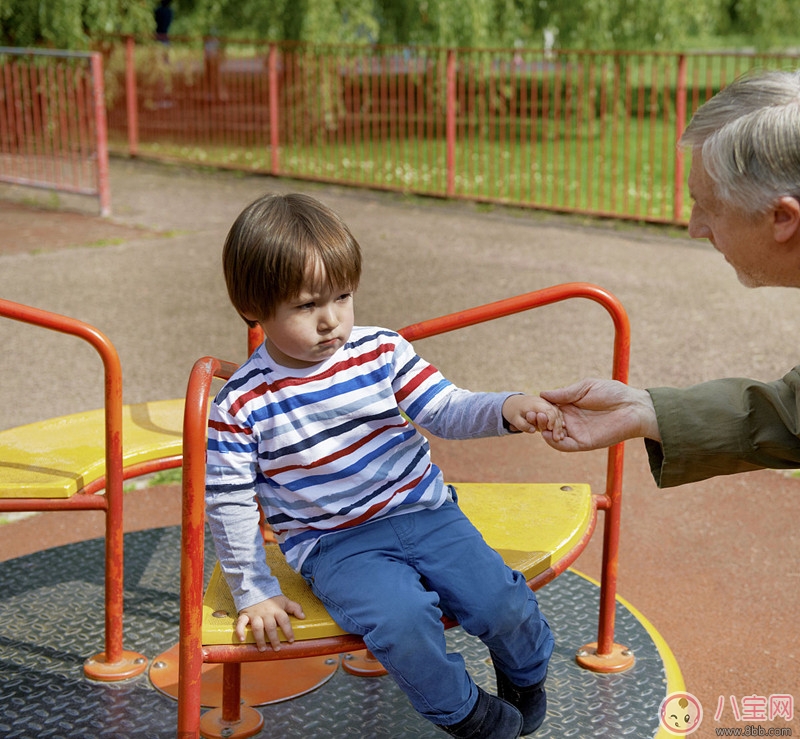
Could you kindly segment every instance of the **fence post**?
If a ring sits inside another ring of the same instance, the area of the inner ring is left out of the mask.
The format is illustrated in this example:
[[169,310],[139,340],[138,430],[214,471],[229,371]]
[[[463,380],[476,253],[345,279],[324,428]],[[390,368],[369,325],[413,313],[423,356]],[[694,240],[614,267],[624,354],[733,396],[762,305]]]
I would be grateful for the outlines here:
[[111,204],[109,174],[108,145],[108,137],[105,102],[102,57],[98,51],[91,54],[91,69],[97,155],[97,181],[100,211],[101,216],[106,217],[111,216]]
[[452,198],[455,194],[455,151],[456,129],[456,54],[454,49],[448,49],[447,53],[446,74],[446,195]]
[[[683,133],[685,125],[687,109],[687,59],[685,54],[680,54],[678,58],[678,67],[675,105],[676,117],[675,140],[677,144]],[[678,222],[682,221],[684,182],[684,150],[677,146],[675,165],[673,189],[673,221]]]
[[137,156],[139,136],[138,123],[138,108],[135,59],[135,44],[133,36],[127,36],[125,41],[126,45],[125,60],[126,58],[125,75],[126,98],[127,108],[127,124],[129,148],[129,155],[133,157]]
[[272,43],[269,48],[268,59],[269,103],[270,138],[271,164],[271,175],[278,175],[280,170],[279,149],[279,118],[278,72],[277,68],[278,60],[278,51],[276,43]]

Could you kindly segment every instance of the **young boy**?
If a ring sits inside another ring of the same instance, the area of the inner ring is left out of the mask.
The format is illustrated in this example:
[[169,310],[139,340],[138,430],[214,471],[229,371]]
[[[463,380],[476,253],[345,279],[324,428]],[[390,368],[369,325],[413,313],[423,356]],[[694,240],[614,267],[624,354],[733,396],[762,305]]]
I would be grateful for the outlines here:
[[[236,310],[250,326],[260,325],[267,338],[217,395],[209,417],[207,512],[218,556],[238,609],[237,634],[242,641],[249,624],[260,649],[280,649],[279,629],[292,642],[290,615],[303,618],[300,605],[286,598],[266,565],[259,525],[258,502],[290,565],[300,572],[343,630],[363,636],[366,645],[405,691],[416,710],[452,736],[506,739],[537,729],[547,711],[544,682],[553,644],[551,631],[522,575],[509,569],[459,510],[454,490],[443,482],[441,471],[431,462],[427,440],[409,421],[445,438],[466,438],[545,429],[563,434],[559,412],[540,398],[512,393],[472,393],[451,384],[395,331],[354,325],[353,295],[361,275],[360,247],[340,217],[311,197],[294,194],[263,197],[247,207],[233,224],[223,250],[223,267],[229,295]],[[459,654],[447,654],[441,615],[450,616],[489,647],[497,676],[499,698],[482,691],[471,679]]]

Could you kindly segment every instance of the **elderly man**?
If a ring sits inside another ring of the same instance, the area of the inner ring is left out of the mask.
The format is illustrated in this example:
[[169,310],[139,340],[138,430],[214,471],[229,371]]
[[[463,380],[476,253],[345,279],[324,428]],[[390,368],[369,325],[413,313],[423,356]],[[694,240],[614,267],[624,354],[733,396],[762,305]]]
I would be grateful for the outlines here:
[[[741,77],[700,107],[681,138],[680,145],[693,151],[689,187],[694,202],[689,227],[690,237],[708,239],[736,271],[744,286],[800,286],[800,72],[768,72]],[[550,446],[563,451],[579,451],[600,448],[631,438],[644,437],[653,474],[659,487],[673,486],[721,475],[756,469],[800,467],[800,365],[779,380],[769,383],[739,378],[719,379],[683,389],[670,388],[638,389],[613,381],[587,379],[567,387],[541,393],[544,398],[562,407],[568,436],[560,442],[543,433]]]

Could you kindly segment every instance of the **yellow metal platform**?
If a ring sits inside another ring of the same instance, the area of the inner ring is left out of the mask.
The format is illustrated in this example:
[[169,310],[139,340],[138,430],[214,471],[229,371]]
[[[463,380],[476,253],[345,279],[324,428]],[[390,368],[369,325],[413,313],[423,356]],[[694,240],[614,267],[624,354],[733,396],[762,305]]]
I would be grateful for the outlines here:
[[[69,498],[89,483],[105,475],[104,411],[100,409],[51,419],[0,431],[0,498]],[[128,467],[141,463],[182,454],[183,398],[123,406],[123,466]]]

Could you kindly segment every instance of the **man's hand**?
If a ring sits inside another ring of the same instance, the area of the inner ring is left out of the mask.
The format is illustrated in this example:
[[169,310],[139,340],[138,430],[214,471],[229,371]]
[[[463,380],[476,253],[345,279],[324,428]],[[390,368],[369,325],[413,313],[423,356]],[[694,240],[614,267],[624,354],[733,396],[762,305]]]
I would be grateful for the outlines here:
[[242,609],[239,613],[235,626],[236,634],[240,641],[245,641],[247,624],[249,624],[253,632],[259,651],[267,651],[267,640],[274,651],[279,651],[281,642],[277,629],[282,631],[289,643],[294,642],[294,636],[290,620],[290,615],[303,620],[305,615],[300,604],[280,595]]
[[657,419],[651,397],[647,391],[634,388],[614,380],[586,379],[567,387],[541,392],[542,397],[559,408],[562,412],[566,433],[559,438],[548,430],[543,432],[543,437],[550,446],[561,451],[583,451],[604,448],[631,438],[643,437],[660,441]]

